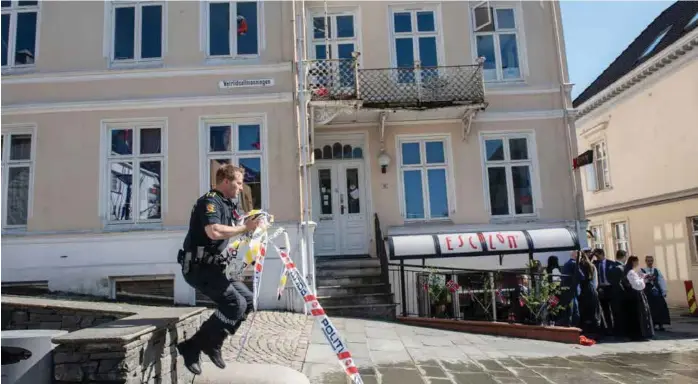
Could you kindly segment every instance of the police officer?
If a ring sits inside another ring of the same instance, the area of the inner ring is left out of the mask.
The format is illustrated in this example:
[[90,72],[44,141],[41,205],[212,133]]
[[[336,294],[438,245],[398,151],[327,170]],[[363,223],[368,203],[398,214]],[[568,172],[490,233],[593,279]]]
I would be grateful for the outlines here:
[[218,308],[212,316],[204,322],[198,332],[192,337],[177,346],[179,353],[183,356],[186,367],[194,374],[201,374],[201,367],[199,361],[200,352],[207,354],[213,363],[221,369],[226,367],[221,355],[221,347],[226,337],[235,333],[253,307],[253,294],[242,281],[229,281],[225,274],[225,266],[234,256],[228,257],[226,249],[229,239],[254,230],[258,227],[258,220],[246,221],[244,225],[239,225],[240,214],[237,204],[230,199],[236,199],[243,188],[244,170],[228,163],[218,169],[215,176],[216,187],[198,199],[191,213],[189,228],[183,246],[178,255],[178,261],[182,266],[184,279],[191,285],[203,293],[216,303]]

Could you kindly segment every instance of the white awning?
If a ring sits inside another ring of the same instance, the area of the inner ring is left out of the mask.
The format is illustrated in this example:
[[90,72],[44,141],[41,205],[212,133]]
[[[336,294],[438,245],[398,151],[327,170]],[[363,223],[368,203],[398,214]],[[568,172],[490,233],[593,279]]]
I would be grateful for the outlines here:
[[453,233],[413,235],[388,235],[388,241],[389,255],[390,259],[414,259],[485,256],[490,255],[527,254],[531,255],[535,253],[578,250],[580,246],[578,238],[574,232],[567,228],[549,228],[543,229],[479,232]]

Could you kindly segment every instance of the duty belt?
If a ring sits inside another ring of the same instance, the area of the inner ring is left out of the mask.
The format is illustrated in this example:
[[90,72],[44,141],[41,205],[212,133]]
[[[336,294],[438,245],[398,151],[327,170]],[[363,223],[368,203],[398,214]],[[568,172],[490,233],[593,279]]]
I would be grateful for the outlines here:
[[183,267],[184,273],[187,273],[192,264],[202,264],[222,266],[226,265],[229,261],[227,256],[222,254],[215,254],[208,252],[202,247],[197,247],[196,254],[195,254],[190,251],[179,250],[178,255],[178,261]]

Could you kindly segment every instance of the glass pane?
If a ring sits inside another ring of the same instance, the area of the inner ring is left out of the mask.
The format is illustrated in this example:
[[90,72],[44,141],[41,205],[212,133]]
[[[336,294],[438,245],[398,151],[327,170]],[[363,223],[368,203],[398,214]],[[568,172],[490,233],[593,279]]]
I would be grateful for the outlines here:
[[325,18],[323,17],[314,17],[313,20],[313,38],[318,39],[324,39],[325,37]]
[[362,148],[358,147],[357,147],[353,149],[353,158],[358,159],[364,158],[363,157],[363,153]]
[[516,35],[512,34],[499,34],[500,44],[500,49],[502,65],[502,73],[504,79],[508,79],[519,78],[521,73],[520,73]]
[[242,192],[243,210],[248,211],[254,209],[261,209],[262,197],[262,179],[261,158],[257,157],[253,158],[244,158],[239,160],[239,166],[245,169],[243,190]]
[[258,54],[258,41],[257,2],[238,2],[237,5],[237,53],[241,55],[254,55]]
[[448,202],[446,182],[446,169],[430,169],[427,171],[428,183],[428,187],[430,210],[430,214],[431,218],[441,218],[448,217]]
[[[354,67],[352,61],[346,60],[339,63],[340,79],[340,83],[342,87],[353,87],[355,80]],[[347,44],[338,44],[337,49],[337,57],[341,59],[352,59],[352,53],[355,49],[353,43],[349,43]],[[348,92],[352,92],[353,90],[348,90]]]
[[509,139],[510,159],[513,160],[528,160],[527,138],[517,138],[515,139]]
[[445,163],[444,143],[440,141],[436,142],[425,142],[426,150],[426,163]]
[[315,58],[318,60],[323,60],[327,59],[327,53],[326,46],[323,44],[317,44],[319,45],[315,45]]
[[405,165],[421,164],[420,144],[417,141],[412,143],[402,143],[401,146],[402,160],[402,164]]
[[317,160],[322,159],[322,150],[317,148],[313,150],[314,159]]
[[334,159],[341,159],[342,157],[343,152],[343,148],[341,144],[339,143],[334,143],[332,147],[332,154]]
[[209,151],[214,152],[226,152],[232,150],[231,143],[231,126],[211,126],[209,130],[210,132],[210,138]]
[[133,168],[131,162],[117,162],[111,164],[110,184],[111,186],[109,212],[109,219],[112,221],[122,221],[131,220],[132,216],[131,214],[132,188],[132,182]]
[[349,15],[345,15],[336,17],[337,31],[337,38],[349,38],[354,37],[354,27],[353,16]]
[[484,57],[485,60],[483,64],[485,80],[497,80],[496,67],[496,62],[493,35],[486,35],[484,36],[476,36],[477,52],[477,57]]
[[413,219],[424,218],[424,209],[422,187],[422,174],[421,170],[410,170],[403,172],[403,177],[405,201],[405,211],[407,219]]
[[10,156],[9,160],[31,160],[31,134],[22,134],[20,135],[11,135],[10,150]]
[[229,3],[211,3],[209,6],[209,53],[211,56],[224,55],[230,55],[230,14]]
[[420,37],[419,40],[419,49],[420,63],[422,67],[434,67],[438,66],[436,39],[435,37]]
[[417,13],[417,27],[418,31],[423,32],[430,32],[435,31],[435,26],[434,13],[431,11],[421,11]]
[[343,150],[343,158],[347,159],[351,159],[353,156],[352,146],[347,144],[348,145],[344,145]]
[[7,201],[5,209],[7,213],[7,225],[27,225],[29,191],[30,167],[12,167],[8,169]]
[[210,161],[209,168],[210,182],[211,188],[215,188],[216,185],[215,178],[217,170],[222,166],[226,164],[230,164],[232,160],[228,159],[211,159]]
[[154,5],[150,6],[142,6],[141,35],[141,58],[158,58],[162,56],[162,6],[158,5]]
[[692,221],[693,229],[694,231],[698,232],[698,217],[694,217],[693,219],[692,217]]
[[506,173],[504,167],[490,167],[488,170],[488,176],[491,212],[492,215],[509,215],[508,200],[508,196],[506,180]]
[[350,168],[346,170],[347,206],[349,214],[356,214],[361,213],[360,204],[360,193],[359,174],[357,168]]
[[134,59],[135,43],[135,7],[121,7],[115,9],[114,43],[114,60],[121,60]]
[[17,31],[15,51],[15,65],[26,64],[33,64],[35,57],[36,36],[37,28],[37,12],[23,12],[17,14]]
[[401,83],[409,83],[414,82],[414,73],[412,69],[415,64],[415,60],[413,42],[412,38],[399,38],[395,39],[396,49],[396,60],[398,68],[407,68],[407,70],[398,70],[398,81]]
[[515,214],[533,214],[533,202],[530,170],[528,166],[512,166],[512,176],[515,204]]
[[477,32],[481,32],[494,31],[494,24],[493,9],[489,7],[479,7],[474,10],[475,18],[475,27]]
[[320,187],[319,194],[321,203],[321,213],[326,215],[332,214],[332,187],[331,170],[327,169],[319,169],[318,171],[319,189]]
[[157,154],[161,153],[161,133],[159,128],[144,128],[140,130],[140,154]]
[[132,129],[115,129],[111,131],[111,149],[112,155],[128,155],[132,154],[133,140]]
[[394,30],[396,33],[407,32],[412,32],[411,19],[411,14],[408,12],[400,12],[394,14]]
[[160,161],[145,161],[140,163],[139,186],[139,200],[138,205],[139,213],[138,218],[144,220],[161,219],[161,187],[162,169]]
[[331,146],[327,145],[326,144],[323,148],[323,159],[332,159],[332,150]]
[[2,66],[8,65],[8,60],[9,38],[9,34],[10,14],[3,14],[2,17]]
[[38,1],[18,1],[18,6],[22,7],[23,6],[34,6],[38,5]]
[[260,131],[260,126],[255,124],[256,125],[238,125],[238,150],[242,151],[255,150],[261,150]]
[[2,1],[1,3],[1,7],[3,8],[12,6],[11,5],[11,1],[7,0],[9,1]]
[[514,9],[496,9],[497,30],[506,29],[511,29],[515,28]]
[[504,160],[504,154],[503,141],[499,139],[494,140],[485,140],[486,152],[486,157],[487,161],[500,161]]

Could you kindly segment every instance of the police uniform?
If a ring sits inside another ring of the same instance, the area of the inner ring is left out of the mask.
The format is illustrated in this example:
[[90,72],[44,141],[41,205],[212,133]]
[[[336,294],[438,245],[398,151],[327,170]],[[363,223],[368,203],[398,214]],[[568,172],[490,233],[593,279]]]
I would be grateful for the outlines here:
[[212,362],[222,369],[226,366],[221,356],[221,347],[227,335],[235,333],[253,307],[253,294],[241,280],[229,281],[225,273],[225,266],[234,259],[236,255],[228,255],[226,248],[229,240],[211,240],[205,232],[206,225],[217,224],[231,226],[238,225],[241,216],[236,203],[224,197],[220,191],[213,189],[197,200],[192,210],[189,227],[183,246],[178,255],[178,261],[182,266],[184,278],[188,284],[196,288],[216,303],[218,308],[211,317],[204,322],[198,332],[192,337],[178,346],[188,369],[196,374],[200,373],[199,354],[200,350],[210,356]]

